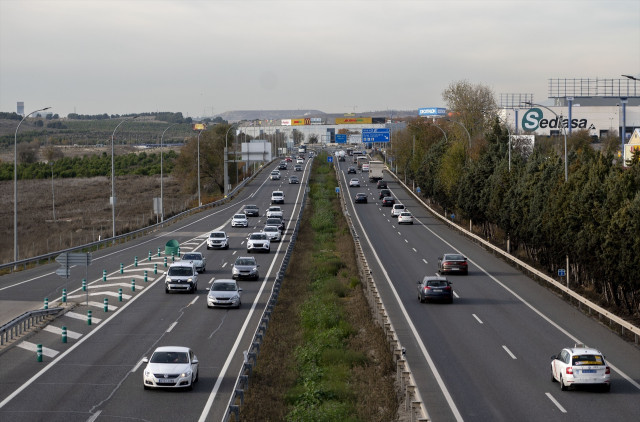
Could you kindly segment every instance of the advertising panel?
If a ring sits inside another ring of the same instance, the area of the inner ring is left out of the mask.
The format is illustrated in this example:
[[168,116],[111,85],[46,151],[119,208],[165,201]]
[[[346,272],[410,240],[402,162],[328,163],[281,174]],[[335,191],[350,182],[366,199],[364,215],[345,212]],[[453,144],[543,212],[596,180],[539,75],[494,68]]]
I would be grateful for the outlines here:
[[206,125],[203,123],[194,123],[192,126],[194,131],[202,131],[206,129]]
[[335,120],[335,124],[371,124],[372,122],[372,118],[370,117],[350,117],[346,118],[336,118]]
[[291,119],[291,124],[292,126],[303,125],[305,124],[304,119]]
[[282,119],[281,121],[281,125],[284,126],[291,126],[291,119]]
[[421,116],[442,116],[446,115],[446,108],[431,107],[429,108],[419,108],[418,111],[418,115]]

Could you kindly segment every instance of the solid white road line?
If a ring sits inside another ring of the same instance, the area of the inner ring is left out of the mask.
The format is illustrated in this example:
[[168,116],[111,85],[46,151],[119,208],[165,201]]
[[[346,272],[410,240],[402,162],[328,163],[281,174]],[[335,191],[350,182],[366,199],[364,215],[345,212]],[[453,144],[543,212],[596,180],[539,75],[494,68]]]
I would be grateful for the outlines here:
[[503,345],[502,348],[509,354],[511,358],[515,360],[517,359],[515,355],[508,349],[506,345]]
[[568,413],[550,393],[545,393],[547,397],[551,400],[562,413]]
[[177,324],[178,322],[176,321],[174,322],[170,325],[166,331],[168,333],[170,333]]
[[483,322],[476,314],[472,314],[473,317],[481,324],[483,324]]

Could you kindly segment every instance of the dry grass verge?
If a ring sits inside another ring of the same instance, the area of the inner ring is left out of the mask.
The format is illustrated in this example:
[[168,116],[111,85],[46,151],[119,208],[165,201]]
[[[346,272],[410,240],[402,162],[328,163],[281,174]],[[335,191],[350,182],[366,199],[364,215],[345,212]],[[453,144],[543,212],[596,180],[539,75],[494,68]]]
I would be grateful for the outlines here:
[[397,421],[398,400],[394,383],[395,369],[393,358],[382,330],[374,322],[359,280],[353,241],[333,191],[336,184],[334,173],[320,156],[314,163],[311,182],[310,206],[306,207],[295,249],[290,263],[254,370],[240,415],[240,419],[254,421],[311,420]]

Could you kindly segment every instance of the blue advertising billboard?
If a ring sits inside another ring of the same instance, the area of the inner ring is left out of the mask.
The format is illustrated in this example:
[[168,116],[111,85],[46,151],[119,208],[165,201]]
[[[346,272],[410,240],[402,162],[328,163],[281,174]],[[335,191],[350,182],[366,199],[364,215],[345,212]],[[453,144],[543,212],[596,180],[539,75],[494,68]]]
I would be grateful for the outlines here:
[[442,108],[433,107],[429,108],[419,108],[418,111],[419,116],[442,116],[446,115],[446,108]]

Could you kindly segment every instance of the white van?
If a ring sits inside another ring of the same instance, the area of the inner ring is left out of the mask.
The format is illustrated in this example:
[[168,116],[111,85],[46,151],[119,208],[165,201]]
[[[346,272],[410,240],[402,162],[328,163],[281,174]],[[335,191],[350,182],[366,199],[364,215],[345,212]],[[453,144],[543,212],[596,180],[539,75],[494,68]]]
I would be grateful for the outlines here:
[[284,200],[285,196],[283,192],[281,191],[273,191],[272,194],[271,199],[271,203],[274,204],[278,203],[283,204],[284,204]]

